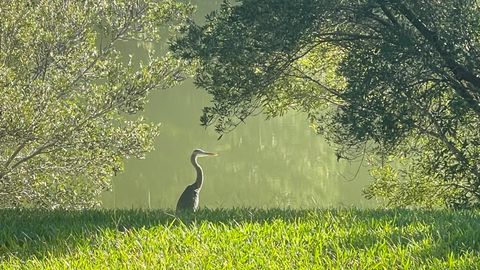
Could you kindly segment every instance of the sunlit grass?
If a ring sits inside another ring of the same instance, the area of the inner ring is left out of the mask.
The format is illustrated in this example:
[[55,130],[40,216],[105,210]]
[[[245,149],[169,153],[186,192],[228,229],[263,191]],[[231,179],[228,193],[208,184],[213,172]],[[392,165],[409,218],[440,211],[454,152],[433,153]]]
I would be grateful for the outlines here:
[[471,212],[394,210],[359,210],[351,209],[329,210],[269,210],[236,209],[232,210],[203,210],[196,214],[176,218],[171,211],[102,210],[68,211],[0,210],[0,269],[212,269],[475,269],[480,268],[480,211]]

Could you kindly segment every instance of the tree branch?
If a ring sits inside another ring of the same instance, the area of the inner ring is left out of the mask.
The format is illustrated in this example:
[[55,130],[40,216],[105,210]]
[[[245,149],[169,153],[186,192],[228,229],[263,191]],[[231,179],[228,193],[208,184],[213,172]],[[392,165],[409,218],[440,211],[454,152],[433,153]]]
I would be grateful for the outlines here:
[[450,69],[458,80],[464,80],[470,82],[474,86],[478,92],[480,88],[480,76],[475,74],[467,68],[457,63],[455,59],[442,44],[439,35],[435,32],[429,29],[410,9],[400,2],[397,6],[399,11],[406,17],[409,21],[421,34],[435,49],[439,54],[439,56],[443,59],[445,63]]

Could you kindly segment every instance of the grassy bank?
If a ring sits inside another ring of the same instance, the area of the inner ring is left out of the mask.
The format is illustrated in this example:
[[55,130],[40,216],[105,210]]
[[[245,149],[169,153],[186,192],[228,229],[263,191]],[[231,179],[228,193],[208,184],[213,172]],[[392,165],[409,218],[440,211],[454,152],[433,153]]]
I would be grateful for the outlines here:
[[396,210],[264,210],[238,209],[234,210],[203,210],[196,214],[179,219],[164,211],[38,211],[0,210],[0,269],[43,269],[200,269],[423,269],[480,269],[480,212],[422,211]]

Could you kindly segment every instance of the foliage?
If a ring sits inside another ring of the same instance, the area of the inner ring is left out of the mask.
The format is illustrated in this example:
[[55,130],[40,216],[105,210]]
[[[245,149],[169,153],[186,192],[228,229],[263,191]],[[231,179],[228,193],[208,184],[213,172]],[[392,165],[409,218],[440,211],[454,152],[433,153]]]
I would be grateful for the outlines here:
[[267,210],[247,209],[213,210],[203,209],[194,216],[182,217],[183,221],[164,211],[114,210],[104,211],[56,211],[0,210],[0,269],[135,269],[139,268],[154,269],[281,269],[287,268],[302,269],[473,269],[480,263],[479,242],[480,223],[478,211],[463,211],[359,210],[350,209],[334,210],[289,210],[271,209]]
[[269,116],[281,115],[288,108],[307,112],[318,131],[338,145],[338,158],[367,157],[376,181],[367,191],[367,195],[384,197],[390,205],[445,205],[449,207],[472,207],[480,204],[480,130],[477,126],[480,118],[480,8],[476,0],[450,1],[380,1],[376,0],[344,1],[304,0],[300,1],[272,0],[259,1],[245,0],[234,4],[224,3],[220,10],[209,15],[204,26],[190,24],[185,30],[185,34],[170,47],[179,57],[192,61],[196,66],[196,83],[214,96],[214,104],[204,109],[202,120],[203,125],[215,124],[218,133],[228,132],[251,115],[263,111]]
[[[179,81],[182,63],[167,55],[162,56],[152,49],[159,39],[184,21],[191,10],[190,6],[170,1],[47,1],[1,1],[0,6],[0,87],[2,95],[0,102],[0,207],[85,207],[98,204],[98,194],[109,186],[109,181],[113,174],[121,169],[124,158],[133,157],[142,158],[151,148],[159,126],[131,116],[144,108],[149,91],[170,87]],[[151,44],[144,49],[149,59],[142,61],[137,57],[123,55],[117,47],[129,40],[135,40],[140,44]]]

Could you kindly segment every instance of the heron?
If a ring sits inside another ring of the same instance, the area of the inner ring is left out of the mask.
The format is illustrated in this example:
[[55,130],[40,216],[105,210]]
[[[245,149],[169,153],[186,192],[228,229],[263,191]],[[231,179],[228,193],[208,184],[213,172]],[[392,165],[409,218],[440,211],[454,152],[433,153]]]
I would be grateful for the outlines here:
[[177,203],[176,210],[177,212],[182,211],[191,211],[195,212],[198,208],[199,204],[199,194],[203,184],[204,178],[203,171],[197,160],[198,157],[218,156],[216,153],[208,152],[201,149],[195,149],[192,154],[190,160],[195,169],[197,174],[195,182],[192,184],[187,186],[181,195]]

